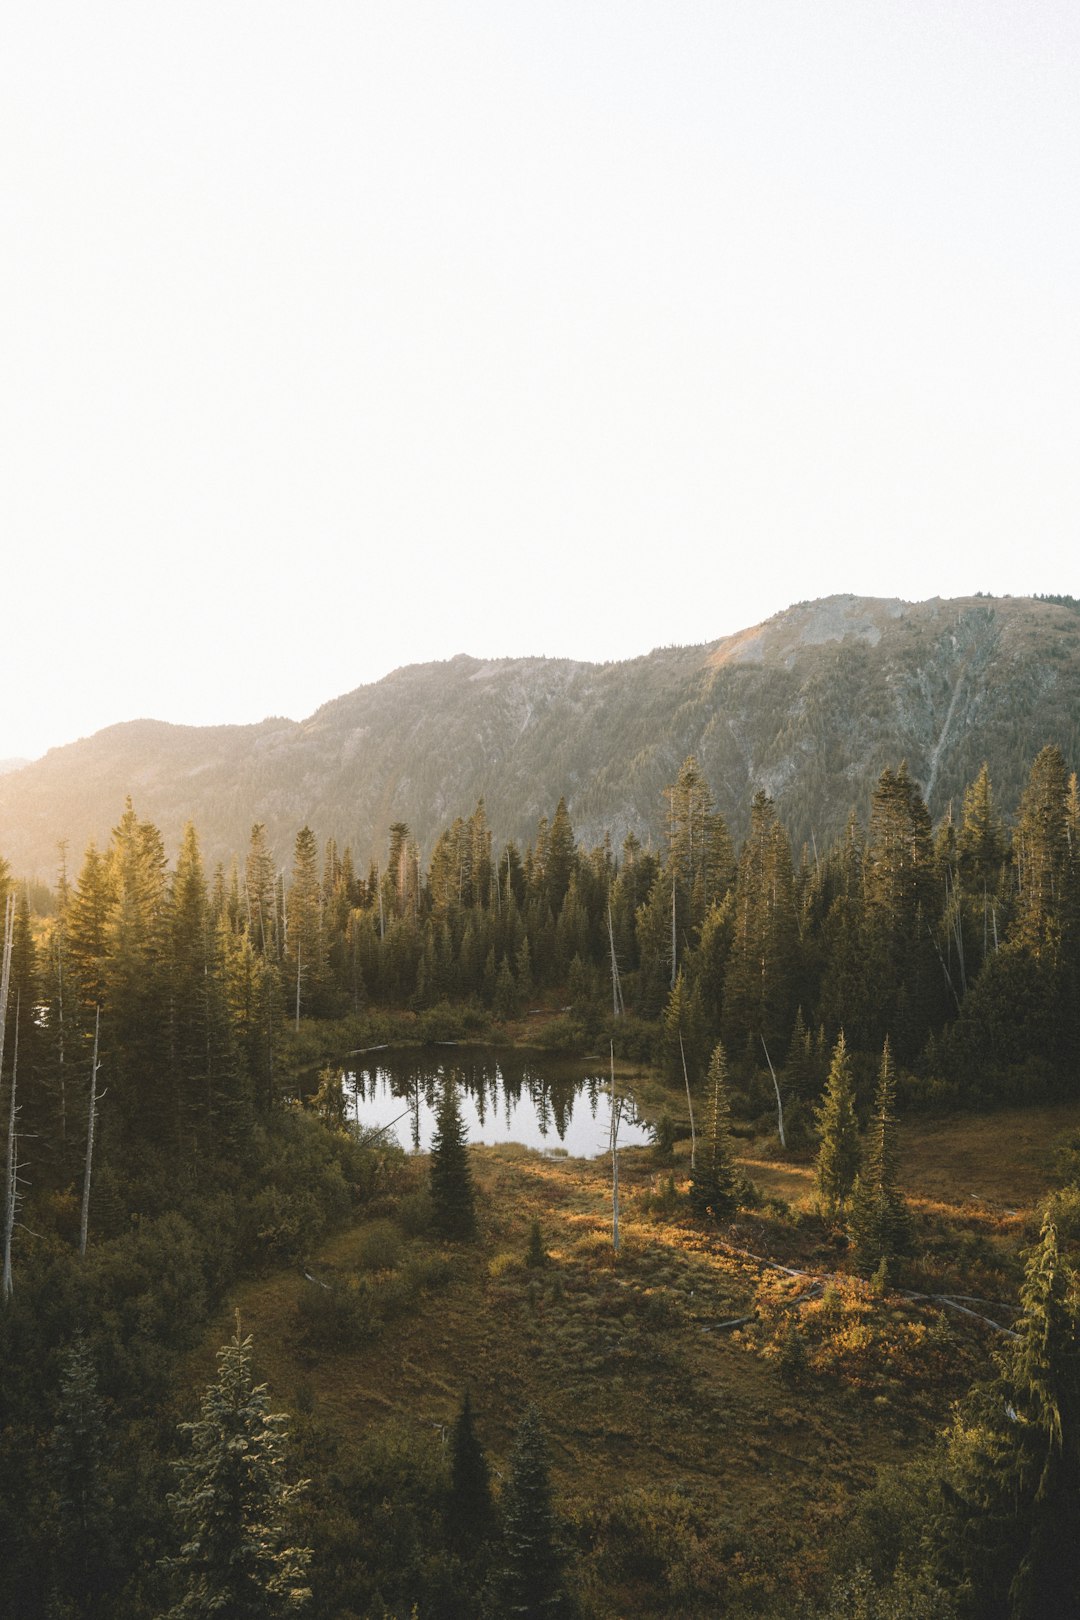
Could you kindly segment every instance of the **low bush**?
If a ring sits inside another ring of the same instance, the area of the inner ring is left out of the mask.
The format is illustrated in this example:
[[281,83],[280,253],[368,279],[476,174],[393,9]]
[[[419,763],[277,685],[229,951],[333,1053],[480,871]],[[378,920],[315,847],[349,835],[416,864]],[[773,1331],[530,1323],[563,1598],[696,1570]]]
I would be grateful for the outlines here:
[[372,1271],[393,1270],[400,1263],[402,1252],[402,1238],[398,1227],[389,1220],[379,1220],[370,1223],[359,1232],[355,1251],[356,1263],[361,1270]]

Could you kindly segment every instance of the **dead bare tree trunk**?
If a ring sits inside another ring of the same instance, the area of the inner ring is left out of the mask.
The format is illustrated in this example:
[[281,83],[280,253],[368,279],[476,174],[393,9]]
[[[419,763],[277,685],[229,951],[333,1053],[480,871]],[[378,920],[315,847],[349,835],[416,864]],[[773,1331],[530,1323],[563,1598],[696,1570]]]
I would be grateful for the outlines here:
[[60,1126],[62,1144],[66,1144],[66,1091],[63,956],[62,933],[64,919],[61,919],[56,936],[57,979],[58,1033],[58,1055]]
[[11,960],[12,956],[15,908],[15,898],[13,893],[9,893],[6,902],[2,966],[0,970],[0,1076],[2,1076],[7,1007],[9,995]]
[[16,1101],[20,998],[17,998],[10,1095],[5,1176],[5,1207],[2,1272],[0,1279],[0,1297],[5,1303],[11,1298],[13,1287],[11,1252],[18,1192],[17,1183],[18,1173],[16,1128],[17,1120],[17,1105]]
[[774,1086],[778,1112],[778,1132],[781,1147],[786,1149],[782,1100],[777,1078],[763,1034],[761,1038],[763,1048]]
[[607,908],[607,917],[609,937],[613,1002],[613,1016],[617,1018],[624,1013],[625,1009],[623,1000],[616,956],[610,901]]
[[676,887],[675,874],[673,869],[672,884],[671,946],[672,965],[670,987],[674,991],[677,975],[677,928],[676,905]]
[[[16,1022],[16,1061],[13,1065],[5,1171],[5,1254],[2,1291],[4,1300],[11,1296],[10,1255],[10,1233],[14,1226],[16,1087],[18,1017]],[[14,893],[9,893],[6,901],[2,965],[0,969],[0,1081],[2,1079],[7,1010],[9,997],[15,909]]]
[[610,1147],[612,1162],[612,1235],[614,1253],[618,1254],[620,1245],[619,1224],[618,1132],[621,1114],[621,1099],[616,1097],[615,1086],[613,1040],[610,1044]]
[[696,1167],[696,1135],[692,1103],[682,1031],[680,1027],[679,1037],[682,1065],[687,1098],[690,1128],[691,1132],[691,1171]]
[[87,1139],[81,1212],[79,1250],[81,1256],[85,1255],[88,1233],[89,1207],[94,1139],[98,1098],[97,1093],[97,1077],[99,1065],[100,1003],[96,1008],[94,1045],[90,1079]]

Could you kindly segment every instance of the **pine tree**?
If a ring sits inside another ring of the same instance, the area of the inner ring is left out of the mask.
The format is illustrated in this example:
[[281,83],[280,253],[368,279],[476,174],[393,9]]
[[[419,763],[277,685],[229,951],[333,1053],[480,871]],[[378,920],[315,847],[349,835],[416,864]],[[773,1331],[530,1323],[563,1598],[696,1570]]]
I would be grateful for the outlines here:
[[455,1078],[447,1074],[443,1083],[431,1153],[430,1180],[434,1221],[437,1230],[447,1238],[461,1240],[472,1238],[476,1232],[475,1199],[466,1141]]
[[303,1578],[311,1550],[291,1545],[286,1527],[291,1505],[307,1483],[286,1482],[287,1418],[270,1412],[266,1386],[253,1383],[250,1336],[241,1338],[239,1314],[234,1338],[218,1352],[219,1376],[204,1392],[200,1420],[179,1426],[190,1435],[190,1455],[177,1465],[179,1489],[168,1498],[186,1537],[176,1558],[165,1561],[182,1592],[168,1620],[207,1620],[228,1615],[229,1620],[264,1620],[296,1610],[310,1595]]
[[799,941],[790,850],[786,834],[777,819],[772,799],[763,792],[756,793],[751,809],[751,829],[740,856],[734,898],[733,934],[724,987],[723,1020],[728,1045],[738,1052],[748,1042],[758,1045],[762,1037],[771,1045],[782,1048],[788,1041],[797,999]]
[[571,822],[564,797],[560,798],[546,841],[544,872],[546,896],[553,917],[558,917],[568,890],[576,862],[576,846]]
[[1080,1601],[1080,1540],[1072,1530],[1080,1514],[1080,1298],[1076,1275],[1060,1253],[1054,1222],[1047,1217],[1027,1262],[1014,1344],[1001,1356],[999,1377],[975,1388],[960,1406],[948,1439],[939,1518],[934,1527],[937,1567],[967,1598],[966,1611],[984,1620],[1076,1620]]
[[55,1501],[55,1531],[50,1570],[53,1594],[62,1613],[64,1604],[79,1604],[78,1613],[89,1616],[103,1613],[118,1552],[114,1530],[114,1508],[107,1480],[108,1443],[108,1414],[100,1393],[95,1365],[86,1340],[80,1334],[65,1357],[61,1376],[59,1409],[49,1455],[49,1473]]
[[888,1272],[897,1258],[911,1252],[912,1226],[910,1213],[898,1187],[898,1154],[896,1138],[895,1092],[896,1086],[889,1042],[885,1040],[871,1124],[868,1134],[865,1161],[853,1191],[851,1211],[851,1226],[858,1264],[864,1272],[875,1272],[883,1262]]
[[546,1445],[536,1407],[530,1404],[519,1425],[511,1455],[509,1476],[502,1503],[504,1529],[500,1616],[525,1620],[550,1620],[565,1613],[565,1600],[561,1579],[561,1561],[556,1544],[556,1533]]
[[922,1049],[928,1031],[953,1008],[929,925],[938,908],[934,890],[935,870],[930,818],[918,784],[909,777],[905,763],[895,772],[884,770],[873,795],[863,871],[864,909],[861,971],[869,1028],[858,1035],[879,1042],[890,1032],[902,1059],[909,1059]]
[[276,924],[273,858],[268,845],[264,824],[256,823],[252,826],[245,866],[244,893],[248,930],[255,948],[263,955],[277,957],[279,953]]
[[690,1177],[689,1200],[694,1213],[700,1216],[710,1215],[717,1221],[727,1220],[738,1209],[741,1178],[735,1163],[726,1059],[722,1044],[717,1043],[710,1060],[706,1080],[709,1109],[705,1132]]
[[859,1146],[853,1074],[842,1031],[836,1043],[821,1105],[816,1120],[821,1139],[816,1165],[816,1179],[820,1208],[828,1220],[842,1214],[851,1194],[859,1169]]
[[474,1428],[470,1395],[466,1388],[450,1435],[450,1492],[447,1507],[447,1526],[452,1546],[466,1557],[473,1555],[482,1543],[493,1535],[496,1521],[491,1488],[490,1469]]
[[295,840],[293,865],[287,903],[287,933],[284,976],[289,1003],[297,1029],[302,1011],[316,1011],[325,986],[326,972],[325,940],[322,919],[322,896],[318,870],[317,844],[314,835],[306,825],[298,833]]
[[968,892],[981,894],[985,890],[995,891],[999,885],[1006,852],[1006,835],[995,802],[988,766],[984,760],[977,778],[964,790],[961,825],[957,837],[957,857],[962,879]]
[[1021,804],[1013,841],[1018,893],[1010,940],[1034,957],[1056,962],[1066,920],[1072,862],[1068,808],[1069,798],[1065,762],[1058,747],[1049,746],[1041,750],[1033,764]]

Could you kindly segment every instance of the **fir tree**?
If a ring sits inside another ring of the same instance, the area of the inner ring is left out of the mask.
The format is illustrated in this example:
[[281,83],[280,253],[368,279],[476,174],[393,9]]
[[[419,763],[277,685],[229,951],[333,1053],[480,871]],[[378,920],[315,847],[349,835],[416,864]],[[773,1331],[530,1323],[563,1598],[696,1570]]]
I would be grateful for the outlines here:
[[898,1154],[896,1138],[895,1092],[896,1087],[889,1043],[887,1039],[883,1051],[872,1121],[868,1136],[866,1159],[853,1191],[851,1214],[851,1226],[859,1267],[866,1272],[874,1272],[884,1263],[887,1272],[891,1272],[896,1258],[910,1252],[912,1241],[911,1215],[898,1187]]
[[790,848],[785,831],[777,819],[772,798],[759,791],[751,804],[751,830],[740,854],[733,906],[733,932],[724,985],[723,1020],[726,1038],[734,1051],[751,1041],[756,1046],[762,1037],[777,1048],[788,1042],[797,999],[799,944]]
[[844,1037],[841,1031],[835,1046],[824,1095],[816,1120],[821,1139],[816,1165],[816,1178],[819,1202],[823,1214],[830,1220],[842,1214],[851,1194],[859,1169],[859,1147],[853,1075]]
[[482,1543],[491,1537],[495,1529],[495,1516],[488,1463],[474,1428],[470,1396],[466,1388],[450,1435],[450,1491],[447,1508],[447,1526],[452,1547],[466,1557],[474,1555]]
[[718,1042],[711,1057],[706,1079],[709,1109],[705,1132],[690,1179],[689,1200],[694,1213],[700,1216],[710,1215],[717,1221],[728,1219],[738,1208],[741,1177],[735,1165],[730,1102],[727,1083],[727,1064],[723,1046]]
[[502,1503],[504,1528],[500,1616],[525,1620],[550,1620],[567,1612],[561,1580],[561,1561],[557,1547],[546,1445],[535,1405],[528,1407],[519,1425],[510,1461],[510,1472]]
[[191,1436],[190,1455],[177,1465],[179,1489],[168,1498],[186,1536],[178,1555],[164,1565],[174,1574],[182,1593],[169,1615],[169,1620],[204,1620],[227,1615],[230,1620],[264,1620],[296,1610],[310,1595],[303,1578],[311,1551],[291,1545],[286,1526],[290,1507],[307,1482],[288,1484],[284,1476],[287,1446],[285,1416],[270,1413],[266,1387],[253,1382],[250,1335],[242,1339],[238,1313],[236,1334],[218,1353],[219,1377],[204,1393],[200,1420],[179,1426]]
[[95,1366],[86,1340],[80,1334],[65,1358],[61,1377],[59,1409],[49,1457],[49,1470],[55,1503],[55,1536],[49,1570],[56,1605],[79,1604],[78,1612],[88,1616],[103,1612],[102,1604],[107,1598],[117,1553],[114,1530],[114,1506],[107,1483],[108,1415],[100,1394]]
[[1080,1514],[1080,1301],[1075,1274],[1060,1254],[1055,1226],[1045,1218],[1039,1240],[1029,1253],[1014,1344],[1001,1356],[999,1377],[975,1388],[960,1406],[948,1442],[940,1515],[934,1528],[937,1566],[966,1597],[965,1610],[984,1620],[1075,1620],[1080,1608],[1080,1541],[1072,1530]]
[[444,1077],[431,1153],[430,1180],[434,1222],[437,1230],[450,1239],[469,1239],[475,1235],[476,1225],[474,1191],[456,1083],[453,1076]]

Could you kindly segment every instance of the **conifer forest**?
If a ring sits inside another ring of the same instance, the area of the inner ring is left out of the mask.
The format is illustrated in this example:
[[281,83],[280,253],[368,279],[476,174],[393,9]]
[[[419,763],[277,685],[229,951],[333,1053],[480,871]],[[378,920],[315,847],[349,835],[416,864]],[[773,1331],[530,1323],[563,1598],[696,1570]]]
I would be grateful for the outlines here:
[[[831,847],[793,846],[771,797],[758,791],[737,844],[693,756],[664,792],[662,843],[583,846],[560,799],[525,845],[495,842],[482,801],[442,830],[427,855],[399,821],[377,866],[306,825],[282,852],[259,823],[231,861],[207,869],[193,824],[170,859],[161,832],[128,800],[106,846],[60,851],[48,886],[0,862],[0,1147],[4,1163],[0,1379],[0,1613],[13,1620],[161,1620],[306,1614],[325,1620],[764,1616],[768,1620],[1063,1620],[1080,1613],[1080,1064],[1080,790],[1063,753],[1051,744],[1035,754],[1019,801],[1001,803],[985,765],[935,825],[919,784],[898,761]],[[593,1159],[468,1142],[460,1062],[473,1047],[574,1060],[611,1096],[611,1151]],[[434,1143],[423,1154],[362,1123],[348,1086],[356,1056],[405,1048],[433,1054]],[[648,1122],[651,1144],[619,1147],[621,1108]]]

